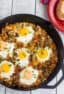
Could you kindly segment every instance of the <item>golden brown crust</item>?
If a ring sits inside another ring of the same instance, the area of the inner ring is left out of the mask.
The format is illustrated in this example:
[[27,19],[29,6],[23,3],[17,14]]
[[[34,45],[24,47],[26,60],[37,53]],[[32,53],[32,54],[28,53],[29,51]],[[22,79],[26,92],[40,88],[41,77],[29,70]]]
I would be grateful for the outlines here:
[[57,17],[61,20],[64,20],[64,0],[59,0],[58,5],[57,3],[56,13]]

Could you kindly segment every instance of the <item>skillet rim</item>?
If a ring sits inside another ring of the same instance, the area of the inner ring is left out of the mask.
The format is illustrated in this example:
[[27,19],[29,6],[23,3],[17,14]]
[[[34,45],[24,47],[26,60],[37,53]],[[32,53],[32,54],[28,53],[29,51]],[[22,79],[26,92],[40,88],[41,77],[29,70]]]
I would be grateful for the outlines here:
[[[20,17],[24,16],[25,17],[30,17],[31,15],[31,19],[37,19],[41,21],[39,22],[44,22],[50,25],[51,27],[52,25],[52,28],[56,33],[59,38],[62,45],[62,50],[64,53],[63,44],[60,36],[52,24],[48,21],[47,21],[44,19],[40,17],[36,16],[32,14],[16,14],[14,15],[8,16],[0,20],[0,24],[4,24],[5,23],[6,25],[6,21],[10,19],[13,19],[13,17],[18,17],[16,16]],[[31,90],[32,90],[40,88],[44,88],[42,87],[46,85],[45,84],[49,83],[57,74],[59,71],[61,67],[60,65],[57,71],[54,76],[51,74],[55,73],[53,72],[50,74],[54,77],[48,80],[47,78],[46,82],[45,80],[43,84],[42,83],[37,87],[33,88],[35,87],[31,88],[26,88],[28,89],[21,88],[17,88],[9,87],[4,84],[1,84],[8,88],[16,90],[25,90],[23,91],[28,90],[26,91]],[[63,58],[64,54],[62,53],[63,54],[62,57],[62,61],[63,63]],[[1,30],[2,28],[3,27],[0,28]],[[32,23],[31,20],[30,22]],[[40,25],[39,23],[38,25]],[[34,22],[34,24],[35,24],[35,23]],[[53,38],[52,37],[52,39],[53,39]]]

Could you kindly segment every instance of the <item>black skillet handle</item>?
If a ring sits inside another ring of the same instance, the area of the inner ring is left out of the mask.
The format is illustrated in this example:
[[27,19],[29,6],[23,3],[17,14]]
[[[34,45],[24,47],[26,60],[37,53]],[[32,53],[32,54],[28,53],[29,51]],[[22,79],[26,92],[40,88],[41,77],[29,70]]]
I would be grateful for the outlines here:
[[64,78],[64,59],[61,67],[61,69],[63,74],[61,78],[59,80],[55,85],[51,85],[45,84],[45,85],[40,87],[40,88],[53,89],[57,87],[62,81]]

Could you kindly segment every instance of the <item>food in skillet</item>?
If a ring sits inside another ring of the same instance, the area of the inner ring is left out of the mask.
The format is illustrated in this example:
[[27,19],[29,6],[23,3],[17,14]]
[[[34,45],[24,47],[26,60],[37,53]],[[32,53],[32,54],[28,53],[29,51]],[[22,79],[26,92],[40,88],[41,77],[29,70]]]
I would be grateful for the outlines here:
[[55,68],[57,64],[58,58],[57,53],[57,49],[55,44],[52,39],[47,33],[44,29],[37,25],[30,23],[22,22],[24,23],[20,22],[22,23],[8,24],[10,25],[6,24],[6,26],[2,28],[2,31],[0,35],[0,82],[6,84],[9,88],[10,86],[14,87],[16,86],[18,88],[22,88],[20,87],[26,88],[37,87],[48,78]]
[[59,0],[59,3],[57,5],[56,12],[57,16],[60,20],[64,20],[64,0]]

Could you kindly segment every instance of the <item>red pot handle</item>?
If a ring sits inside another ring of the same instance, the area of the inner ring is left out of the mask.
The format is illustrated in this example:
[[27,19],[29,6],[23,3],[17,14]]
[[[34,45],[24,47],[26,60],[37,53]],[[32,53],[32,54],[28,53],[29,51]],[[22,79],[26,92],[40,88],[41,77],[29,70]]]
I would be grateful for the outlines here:
[[44,4],[48,4],[49,0],[41,0],[41,3]]
[[55,27],[59,30],[63,32],[64,32],[64,21],[60,21],[59,18],[58,20],[54,12],[55,5],[57,2],[57,0],[49,0],[50,2],[48,4],[48,9],[47,7],[48,13],[48,15],[50,20]]

